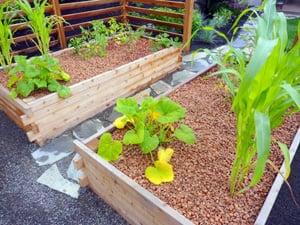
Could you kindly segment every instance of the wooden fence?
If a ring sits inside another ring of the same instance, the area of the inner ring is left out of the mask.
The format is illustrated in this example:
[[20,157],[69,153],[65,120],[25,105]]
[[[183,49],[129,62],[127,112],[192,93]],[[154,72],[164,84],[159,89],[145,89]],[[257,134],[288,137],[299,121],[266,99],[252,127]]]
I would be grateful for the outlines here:
[[[180,37],[184,45],[186,44],[185,50],[189,51],[190,45],[188,43],[191,37],[192,19],[194,0],[177,1],[155,0],[95,0],[73,1],[64,0],[64,3],[60,3],[59,0],[50,0],[49,5],[46,11],[47,14],[62,16],[66,22],[63,24],[56,27],[52,32],[50,45],[53,50],[66,48],[69,40],[73,37],[80,35],[80,27],[89,27],[93,20],[101,19],[106,21],[113,17],[124,22],[128,22],[132,27],[137,28],[143,25],[147,25],[146,30],[154,33],[167,33],[172,36]],[[25,22],[16,23],[11,26],[12,30],[15,31],[14,36],[14,47],[13,45],[14,54],[30,54],[38,51],[31,41],[35,36],[28,28]],[[183,23],[177,23],[143,17],[143,15],[151,15],[166,16],[172,18],[181,18]],[[182,13],[172,12],[165,12],[153,9],[154,5],[156,7],[169,7],[175,9],[181,9]],[[148,25],[150,24],[164,26],[170,28],[166,31],[160,30]],[[17,14],[22,16],[22,11]]]

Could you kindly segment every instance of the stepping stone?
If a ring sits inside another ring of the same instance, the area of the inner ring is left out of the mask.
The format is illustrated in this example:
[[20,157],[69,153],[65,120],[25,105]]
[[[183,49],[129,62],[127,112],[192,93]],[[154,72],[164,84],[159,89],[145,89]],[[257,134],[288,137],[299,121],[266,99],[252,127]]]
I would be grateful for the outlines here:
[[194,61],[205,58],[206,56],[207,58],[207,53],[203,52],[195,52],[197,53],[193,53],[183,56],[183,62],[189,62]]
[[205,60],[197,60],[199,61],[189,62],[184,64],[183,67],[186,70],[197,73],[197,72],[201,71],[210,66],[210,64]]
[[183,71],[179,71],[172,74],[172,80],[170,82],[171,86],[175,86],[181,83],[182,83],[190,78],[191,78],[196,75],[196,73],[186,70],[181,70]]
[[172,88],[170,85],[160,80],[161,81],[159,81],[155,83],[150,86],[153,91],[158,95],[160,95],[166,92]]
[[86,121],[78,126],[73,130],[73,136],[79,140],[81,140],[81,141],[101,131],[102,130],[104,130],[104,127],[102,123],[99,119],[93,119]]
[[52,189],[68,195],[72,197],[77,199],[79,195],[79,190],[80,186],[77,184],[71,182],[63,177],[59,171],[57,166],[58,165],[54,164],[40,176],[37,180],[38,183],[45,185],[50,188]]
[[149,88],[146,89],[140,92],[133,96],[133,98],[135,98],[139,104],[140,103],[144,100],[142,99],[145,99],[147,97],[152,96],[150,95],[151,93],[151,89]]
[[118,117],[122,116],[122,114],[118,112],[117,113],[114,109],[108,117],[107,120],[108,121],[111,123],[113,123]]
[[68,135],[63,135],[59,137],[54,139],[49,143],[32,153],[32,157],[35,159],[39,166],[50,165],[68,156],[74,151],[74,147],[72,135],[70,134],[66,134]]
[[[68,168],[67,173],[68,178],[75,181],[79,183],[79,179],[83,174],[84,173],[80,170],[77,170],[74,165],[73,160],[72,160]],[[76,155],[74,158],[77,157]]]
[[246,41],[239,37],[232,42],[232,46],[235,48],[243,48],[247,46],[247,45]]

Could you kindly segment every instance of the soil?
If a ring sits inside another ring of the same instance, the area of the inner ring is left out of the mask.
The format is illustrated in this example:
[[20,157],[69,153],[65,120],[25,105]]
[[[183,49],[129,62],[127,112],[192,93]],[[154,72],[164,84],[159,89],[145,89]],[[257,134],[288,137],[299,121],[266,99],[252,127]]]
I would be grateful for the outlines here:
[[[120,45],[110,40],[107,50],[107,55],[104,57],[100,57],[96,56],[85,60],[81,57],[72,51],[68,51],[61,54],[55,57],[59,60],[62,68],[65,72],[71,75],[71,81],[65,84],[69,86],[87,79],[102,73],[113,69],[148,55],[152,53],[151,50],[151,41],[148,39],[140,39],[133,45]],[[5,87],[7,83],[7,75],[2,71],[0,71],[0,83]],[[42,91],[36,91],[32,96],[36,97],[40,97],[48,94],[49,92],[46,90]]]
[[[169,97],[183,105],[187,110],[187,116],[185,122],[194,129],[197,136],[197,144],[190,146],[186,145],[180,142],[174,142],[169,146],[174,148],[175,152],[171,162],[174,168],[175,178],[173,182],[157,186],[150,183],[144,176],[144,171],[147,166],[151,165],[151,159],[142,154],[140,150],[136,147],[124,147],[124,152],[122,158],[114,165],[119,169],[133,179],[142,186],[147,189],[181,213],[196,224],[212,224],[216,225],[221,224],[253,224],[261,208],[274,179],[276,175],[275,171],[268,167],[264,177],[259,185],[251,190],[234,198],[229,195],[228,180],[232,163],[234,159],[235,147],[235,126],[236,122],[234,114],[231,110],[231,104],[229,96],[220,80],[216,78],[204,78],[200,77],[183,86],[171,94]],[[290,145],[300,123],[300,113],[286,118],[283,126],[275,130],[272,138]],[[273,142],[272,147],[271,159],[279,168],[283,160],[277,145]],[[121,139],[123,131],[115,131],[114,136]]]

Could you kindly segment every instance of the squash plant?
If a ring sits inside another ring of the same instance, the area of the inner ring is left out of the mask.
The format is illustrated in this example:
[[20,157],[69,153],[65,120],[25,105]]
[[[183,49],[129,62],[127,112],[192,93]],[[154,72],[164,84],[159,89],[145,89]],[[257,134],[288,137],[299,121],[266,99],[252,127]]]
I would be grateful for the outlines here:
[[[114,124],[118,129],[122,129],[126,127],[127,131],[124,136],[122,142],[125,145],[137,145],[140,147],[142,154],[150,154],[153,161],[154,165],[147,168],[145,172],[147,178],[154,184],[159,184],[172,181],[174,176],[172,167],[169,162],[173,153],[173,150],[169,148],[164,149],[163,147],[176,140],[182,141],[187,144],[194,144],[196,140],[193,130],[188,126],[182,123],[182,121],[185,117],[187,111],[181,106],[167,97],[156,99],[148,97],[139,105],[137,101],[133,98],[118,99],[115,110],[123,114],[123,115],[115,120]],[[121,142],[112,140],[111,136],[107,134],[103,134],[100,140],[99,145],[98,154],[108,161],[119,159],[115,155],[120,155],[122,151],[120,147]],[[159,148],[158,155],[158,160],[154,161],[152,153]]]
[[[287,50],[288,39],[287,32],[287,22],[284,14],[276,12],[276,0],[265,1],[263,16],[257,16],[256,41],[254,51],[248,64],[241,51],[231,48],[225,57],[222,67],[223,69],[218,73],[222,75],[232,94],[233,101],[232,108],[236,115],[237,119],[237,142],[235,159],[232,167],[230,179],[230,190],[231,194],[241,193],[258,184],[264,173],[267,164],[273,165],[269,158],[272,139],[271,134],[273,129],[281,125],[285,116],[291,114],[300,110],[300,41],[292,49]],[[289,155],[287,146],[279,142],[279,146],[285,159],[286,170],[285,179],[287,179],[290,170]],[[235,64],[234,68],[226,69],[227,59],[235,59]],[[300,38],[300,23],[298,30]],[[245,181],[250,177],[250,182]]]
[[27,56],[16,56],[15,58],[16,66],[12,68],[9,72],[9,78],[7,86],[11,91],[11,96],[15,98],[18,96],[27,97],[34,91],[40,89],[47,89],[51,92],[57,92],[60,97],[65,98],[70,95],[70,89],[65,86],[60,84],[58,81],[69,81],[71,77],[67,74],[60,68],[58,60],[47,54],[41,56],[33,57],[27,60]]

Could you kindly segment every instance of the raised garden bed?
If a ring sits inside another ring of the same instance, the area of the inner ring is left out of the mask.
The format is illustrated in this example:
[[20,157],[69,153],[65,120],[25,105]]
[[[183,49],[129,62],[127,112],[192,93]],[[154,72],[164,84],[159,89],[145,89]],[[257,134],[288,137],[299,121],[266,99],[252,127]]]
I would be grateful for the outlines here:
[[[235,152],[235,117],[231,110],[229,96],[220,80],[215,78],[204,79],[200,77],[174,91],[168,96],[182,105],[188,110],[185,122],[195,130],[198,142],[190,147],[179,142],[175,142],[171,145],[176,151],[171,161],[174,167],[175,178],[172,183],[156,186],[150,183],[144,176],[144,170],[152,160],[144,156],[134,147],[125,147],[122,158],[113,164],[108,163],[95,153],[98,146],[98,136],[90,138],[84,142],[75,141],[77,151],[81,157],[75,160],[77,167],[83,170],[85,175],[81,180],[81,185],[87,185],[102,198],[119,212],[129,222],[133,224],[235,224],[253,224],[255,221],[275,178],[276,172],[268,166],[262,181],[259,185],[243,194],[233,197],[229,196],[228,179]],[[273,138],[284,143],[291,144],[299,126],[299,113],[286,118],[285,123],[273,133]],[[279,169],[283,159],[277,146],[273,143],[271,159]],[[115,131],[111,130],[116,138],[120,137],[123,131]]]
[[69,72],[73,80],[69,85],[71,92],[71,96],[66,99],[62,99],[55,93],[50,94],[42,92],[36,93],[33,97],[12,99],[10,96],[9,91],[5,86],[5,80],[0,87],[0,108],[19,126],[25,130],[30,141],[34,141],[42,145],[46,140],[57,136],[66,130],[93,116],[113,103],[117,98],[128,96],[133,94],[142,88],[162,78],[167,74],[176,70],[181,66],[181,50],[173,47],[161,50],[152,54],[147,43],[132,48],[108,46],[108,51],[112,50],[113,55],[108,52],[108,56],[104,58],[95,57],[89,61],[85,61],[72,55],[72,49],[66,49],[54,54],[60,61],[66,72]]

